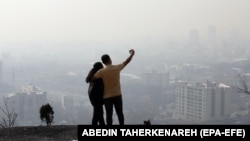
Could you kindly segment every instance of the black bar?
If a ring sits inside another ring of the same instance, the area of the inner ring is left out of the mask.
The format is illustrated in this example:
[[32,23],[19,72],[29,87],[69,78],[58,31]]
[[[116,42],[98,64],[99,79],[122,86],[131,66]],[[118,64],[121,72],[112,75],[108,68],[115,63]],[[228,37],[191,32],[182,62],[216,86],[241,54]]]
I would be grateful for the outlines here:
[[238,141],[250,141],[250,125],[127,125],[121,126],[117,125],[109,126],[102,126],[82,125],[78,125],[78,141],[83,141],[87,137],[99,137],[97,136],[104,137],[163,137],[167,139],[195,139],[199,140],[208,139],[235,139]]

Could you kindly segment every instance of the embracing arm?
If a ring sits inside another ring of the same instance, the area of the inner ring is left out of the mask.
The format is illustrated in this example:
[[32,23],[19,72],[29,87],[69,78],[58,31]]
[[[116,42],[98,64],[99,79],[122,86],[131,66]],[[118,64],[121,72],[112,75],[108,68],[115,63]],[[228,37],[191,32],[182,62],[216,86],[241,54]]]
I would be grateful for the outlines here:
[[91,81],[94,81],[96,79],[101,78],[100,73],[99,71],[95,72],[93,71],[91,75],[91,77],[89,77],[90,82]]
[[91,69],[86,78],[85,81],[88,83],[93,80],[94,72],[94,71],[95,70]]
[[130,61],[131,61],[135,53],[134,49],[130,49],[132,50],[129,50],[130,55],[129,56],[123,63],[125,67]]

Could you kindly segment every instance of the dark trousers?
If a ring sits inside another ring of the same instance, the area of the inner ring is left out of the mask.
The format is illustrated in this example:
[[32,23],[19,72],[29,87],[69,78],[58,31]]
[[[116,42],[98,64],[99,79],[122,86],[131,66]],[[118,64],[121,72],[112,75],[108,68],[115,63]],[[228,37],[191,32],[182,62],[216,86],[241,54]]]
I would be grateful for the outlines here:
[[104,101],[104,103],[106,111],[106,119],[107,125],[112,125],[113,123],[113,106],[114,106],[116,113],[118,117],[118,120],[120,125],[124,125],[124,121],[123,108],[122,96],[121,95],[119,96],[109,98],[105,98]]
[[99,122],[99,125],[105,125],[103,114],[104,113],[103,110],[103,105],[99,104],[95,105],[94,106],[93,108],[94,108],[93,112],[92,125],[98,125]]
[[92,121],[92,125],[99,125],[97,124],[101,125],[105,125],[105,123],[103,115],[104,114],[103,107],[103,102],[102,98],[90,97],[90,100],[93,107],[93,114]]

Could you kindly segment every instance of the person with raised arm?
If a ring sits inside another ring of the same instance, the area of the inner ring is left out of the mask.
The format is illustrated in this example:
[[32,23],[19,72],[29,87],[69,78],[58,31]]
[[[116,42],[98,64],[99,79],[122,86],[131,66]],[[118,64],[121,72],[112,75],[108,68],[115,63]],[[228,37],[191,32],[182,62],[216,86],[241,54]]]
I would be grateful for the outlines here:
[[119,124],[120,125],[124,125],[123,103],[122,96],[120,80],[120,73],[130,62],[135,54],[135,50],[131,49],[130,51],[129,49],[129,56],[122,62],[118,64],[114,65],[112,64],[112,60],[108,54],[104,54],[101,58],[102,62],[105,66],[104,68],[97,71],[92,79],[95,79],[102,78],[104,85],[104,94],[103,96],[104,104],[106,112],[106,121],[107,125],[112,125],[113,123],[113,116],[112,118],[113,112],[113,107],[114,107],[118,118]]

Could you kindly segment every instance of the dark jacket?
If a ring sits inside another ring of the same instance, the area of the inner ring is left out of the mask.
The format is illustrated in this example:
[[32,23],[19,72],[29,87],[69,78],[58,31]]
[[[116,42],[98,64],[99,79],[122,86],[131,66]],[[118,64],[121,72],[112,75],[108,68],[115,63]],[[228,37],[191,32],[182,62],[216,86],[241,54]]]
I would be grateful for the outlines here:
[[90,82],[88,90],[89,97],[92,105],[99,104],[103,104],[103,99],[104,87],[103,80],[101,79],[95,79],[94,81]]

